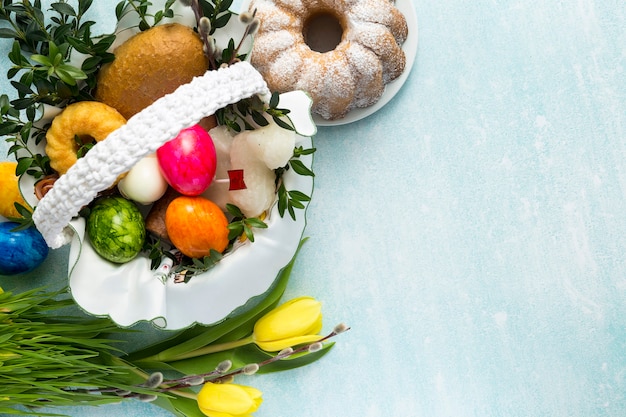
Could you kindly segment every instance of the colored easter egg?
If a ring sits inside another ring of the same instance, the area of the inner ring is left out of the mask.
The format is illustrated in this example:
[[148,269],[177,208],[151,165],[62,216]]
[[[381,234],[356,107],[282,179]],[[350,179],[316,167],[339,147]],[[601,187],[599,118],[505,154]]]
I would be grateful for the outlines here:
[[20,178],[14,174],[17,166],[17,162],[3,161],[0,164],[0,215],[8,218],[11,217],[19,218],[21,216],[15,207],[15,203],[18,203],[26,207],[27,205],[20,192],[18,182]]
[[184,195],[195,196],[200,194],[208,188],[214,178],[217,164],[215,146],[209,134],[198,124],[181,131],[178,136],[157,149],[157,156],[162,173],[166,180],[175,190]]
[[158,160],[155,155],[149,155],[138,162],[119,182],[117,186],[121,194],[125,197],[138,203],[146,205],[154,202],[161,198],[167,189],[168,185],[160,171]]
[[41,264],[47,257],[49,250],[45,241],[39,232],[35,227],[30,227],[26,229],[16,231],[12,230],[20,225],[14,222],[2,222],[0,225],[0,275],[14,275],[31,271]]
[[165,222],[169,238],[176,248],[186,255],[193,258],[200,258],[209,255],[212,249],[222,253],[228,245],[228,220],[220,208],[213,202],[203,197],[197,196],[182,196],[173,200],[166,209]]
[[135,258],[143,248],[146,235],[144,220],[140,211],[134,203],[122,197],[115,196],[101,199],[94,204],[87,219],[87,233],[94,250],[105,259],[115,263],[125,263]]

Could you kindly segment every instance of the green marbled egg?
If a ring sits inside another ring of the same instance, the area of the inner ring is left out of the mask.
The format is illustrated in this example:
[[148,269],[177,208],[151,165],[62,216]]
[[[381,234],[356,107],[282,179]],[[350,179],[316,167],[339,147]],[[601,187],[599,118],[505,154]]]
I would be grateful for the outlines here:
[[134,203],[122,197],[115,196],[101,199],[94,204],[87,219],[87,233],[93,247],[100,256],[114,263],[125,263],[135,258],[142,249],[146,236],[145,223],[141,213]]

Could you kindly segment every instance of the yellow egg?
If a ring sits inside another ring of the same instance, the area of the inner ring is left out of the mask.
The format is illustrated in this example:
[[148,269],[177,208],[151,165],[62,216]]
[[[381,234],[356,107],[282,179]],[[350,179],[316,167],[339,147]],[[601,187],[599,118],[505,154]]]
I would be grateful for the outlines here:
[[15,174],[17,163],[9,161],[0,162],[0,215],[6,217],[21,217],[15,208],[14,203],[18,203],[26,207],[28,207],[19,190],[18,181],[19,178]]

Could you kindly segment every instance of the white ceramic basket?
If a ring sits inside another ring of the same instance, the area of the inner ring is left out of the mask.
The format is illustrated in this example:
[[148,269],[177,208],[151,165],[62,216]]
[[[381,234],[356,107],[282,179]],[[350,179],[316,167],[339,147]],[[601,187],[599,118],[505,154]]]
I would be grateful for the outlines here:
[[[144,254],[125,264],[114,264],[99,256],[85,237],[85,220],[76,216],[82,206],[91,202],[97,193],[111,187],[119,175],[129,169],[142,158],[176,136],[180,130],[190,126],[221,108],[256,94],[267,98],[269,92],[260,74],[245,61],[217,71],[210,71],[159,100],[128,120],[126,124],[97,144],[59,179],[49,193],[39,202],[33,199],[33,179],[23,175],[20,186],[27,201],[37,207],[33,216],[35,223],[50,247],[55,248],[71,243],[68,274],[71,292],[78,305],[92,315],[109,317],[121,326],[130,326],[141,321],[151,321],[158,327],[170,330],[185,328],[195,323],[212,324],[220,321],[254,297],[262,294],[270,288],[280,270],[288,264],[298,248],[305,226],[305,210],[298,210],[295,221],[287,214],[282,218],[275,203],[266,221],[268,228],[255,230],[255,242],[246,242],[227,254],[209,271],[195,276],[186,283],[175,283],[173,279],[164,280],[150,268],[150,260]],[[289,117],[298,133],[296,146],[311,147],[316,128],[310,114],[311,99],[303,92],[281,94],[279,107],[291,109]],[[292,170],[287,170],[282,178],[287,189],[300,191],[310,196],[313,190],[313,177],[299,175]],[[40,122],[45,123],[58,113],[60,109],[48,108]],[[312,155],[300,157],[307,167],[312,167]]]

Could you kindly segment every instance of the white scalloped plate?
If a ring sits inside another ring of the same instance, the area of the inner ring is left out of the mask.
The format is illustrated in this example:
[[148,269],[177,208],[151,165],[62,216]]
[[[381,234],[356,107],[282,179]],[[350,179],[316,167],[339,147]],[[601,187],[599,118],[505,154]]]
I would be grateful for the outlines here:
[[[108,316],[120,326],[127,327],[142,321],[149,321],[159,328],[170,330],[182,329],[196,323],[211,324],[219,322],[236,310],[242,308],[255,297],[261,295],[271,287],[281,269],[288,264],[296,252],[306,224],[306,204],[304,210],[296,210],[296,220],[292,219],[287,213],[282,218],[275,203],[265,221],[269,228],[254,230],[255,242],[246,242],[227,254],[211,269],[190,279],[187,283],[175,283],[171,278],[163,282],[150,267],[150,260],[142,254],[126,264],[114,264],[103,259],[94,250],[85,235],[85,222],[83,218],[75,218],[70,225],[75,231],[69,254],[69,284],[72,295],[79,306],[89,314],[97,316]],[[295,146],[312,147],[312,137],[317,131],[310,114],[311,98],[303,92],[295,91],[280,95],[280,107],[290,109],[290,118],[298,133]],[[287,170],[282,177],[287,190],[297,190],[311,196],[313,189],[313,178],[299,175],[292,170]],[[31,176],[23,176],[20,181],[20,187],[27,202],[33,206],[38,202],[32,193],[34,182]],[[60,109],[46,107],[40,123],[49,121]],[[299,158],[311,170],[313,158],[311,154]],[[176,20],[182,23],[189,22],[189,15],[177,14]],[[231,19],[235,31],[241,30],[237,19]]]
[[[269,289],[279,273],[292,259],[300,242],[306,223],[306,203],[304,210],[297,210],[295,221],[287,213],[282,218],[275,203],[267,220],[268,229],[255,229],[255,242],[247,241],[222,259],[215,267],[190,279],[187,283],[176,283],[171,278],[163,282],[150,267],[150,261],[144,254],[125,264],[116,264],[106,261],[97,254],[85,236],[85,220],[81,218],[74,219],[71,224],[75,232],[72,241],[69,256],[69,283],[72,295],[78,305],[88,313],[97,316],[108,316],[120,326],[126,327],[141,321],[150,321],[159,328],[173,330],[184,328],[196,323],[212,324],[220,321],[254,297],[262,294]],[[301,92],[291,92],[281,96],[281,107],[294,109],[291,119],[298,130],[311,135],[315,134],[315,127],[308,112],[311,102],[307,95]],[[282,177],[287,190],[298,190],[311,197],[313,189],[313,178],[299,175],[292,170],[287,170]],[[296,145],[307,149],[312,147],[311,137],[297,135]],[[307,167],[312,168],[312,155],[299,157]]]
[[[305,225],[305,210],[298,210],[295,222],[287,214],[283,219],[279,214],[275,204],[267,221],[268,228],[255,230],[255,242],[247,242],[225,257],[212,269],[190,279],[188,283],[175,283],[171,278],[164,283],[150,268],[150,261],[145,255],[125,264],[114,264],[104,260],[96,253],[85,237],[85,221],[81,218],[74,220],[71,225],[76,231],[69,254],[70,275],[70,286],[73,298],[87,313],[98,316],[108,316],[121,326],[129,326],[141,321],[151,321],[158,327],[170,330],[185,328],[195,323],[210,324],[218,322],[252,298],[261,294],[270,288],[279,272],[293,257],[301,240]],[[311,195],[313,188],[313,178],[299,175],[289,169],[283,177],[287,189],[295,189]],[[300,136],[297,144],[309,149],[312,145],[311,138]],[[312,157],[301,158],[308,167],[312,166]]]

